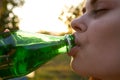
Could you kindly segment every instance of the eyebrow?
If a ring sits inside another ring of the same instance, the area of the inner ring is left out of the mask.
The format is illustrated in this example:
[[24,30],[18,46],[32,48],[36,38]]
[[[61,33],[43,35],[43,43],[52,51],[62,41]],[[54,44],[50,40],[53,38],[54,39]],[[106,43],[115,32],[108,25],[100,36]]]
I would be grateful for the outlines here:
[[91,0],[90,3],[91,5],[95,5],[98,1],[99,0]]
[[[90,5],[95,5],[96,4],[98,0],[90,0]],[[82,10],[83,13],[87,12],[86,11],[86,7],[83,7]]]
[[[91,6],[93,6],[100,0],[90,0],[90,2],[89,2]],[[82,12],[85,13],[86,11],[86,7],[83,7]]]

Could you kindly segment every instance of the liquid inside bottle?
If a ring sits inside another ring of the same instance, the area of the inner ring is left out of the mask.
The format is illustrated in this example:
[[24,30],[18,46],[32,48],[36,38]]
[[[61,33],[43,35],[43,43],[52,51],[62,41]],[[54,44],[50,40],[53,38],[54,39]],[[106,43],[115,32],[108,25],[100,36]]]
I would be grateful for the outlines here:
[[61,54],[67,53],[74,45],[74,37],[72,35],[60,36],[55,36],[40,34],[35,33],[35,34],[28,33],[20,31],[18,31],[10,33],[10,35],[6,37],[1,37],[0,42],[0,77],[4,78],[2,79],[7,79],[11,78],[18,77],[26,75],[31,72],[35,70],[53,58],[58,55]]

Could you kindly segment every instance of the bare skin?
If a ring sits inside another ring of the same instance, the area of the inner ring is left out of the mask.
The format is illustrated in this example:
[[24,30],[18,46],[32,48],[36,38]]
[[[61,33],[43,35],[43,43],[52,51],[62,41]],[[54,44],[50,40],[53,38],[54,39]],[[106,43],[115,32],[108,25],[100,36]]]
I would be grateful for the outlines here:
[[85,76],[91,76],[96,77],[102,80],[120,80],[120,40],[120,0],[87,0],[86,3],[86,7],[85,5],[86,12],[80,17],[72,21],[71,24],[72,28],[77,32],[74,33],[75,37],[76,46],[72,49],[71,50],[69,54],[72,58],[71,65],[74,71],[80,75]]

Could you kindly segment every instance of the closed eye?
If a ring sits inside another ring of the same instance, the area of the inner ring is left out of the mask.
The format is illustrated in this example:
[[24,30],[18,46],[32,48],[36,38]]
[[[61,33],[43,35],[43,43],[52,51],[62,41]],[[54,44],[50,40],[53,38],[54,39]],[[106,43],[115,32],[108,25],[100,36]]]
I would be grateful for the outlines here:
[[100,9],[96,10],[93,10],[92,13],[94,16],[100,16],[107,12],[109,10],[107,9]]

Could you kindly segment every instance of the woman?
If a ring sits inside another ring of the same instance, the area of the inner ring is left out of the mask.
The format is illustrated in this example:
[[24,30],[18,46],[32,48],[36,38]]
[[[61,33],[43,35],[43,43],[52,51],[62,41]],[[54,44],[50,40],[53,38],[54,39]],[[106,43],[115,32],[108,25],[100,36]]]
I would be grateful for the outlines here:
[[76,46],[70,51],[69,55],[73,57],[71,64],[72,67],[74,71],[80,75],[85,76],[92,76],[99,79],[95,79],[98,80],[120,80],[120,0],[86,0],[86,2],[85,9],[82,11],[85,11],[83,15],[80,17],[72,21],[71,24],[72,28],[77,32],[74,33],[75,37]]

